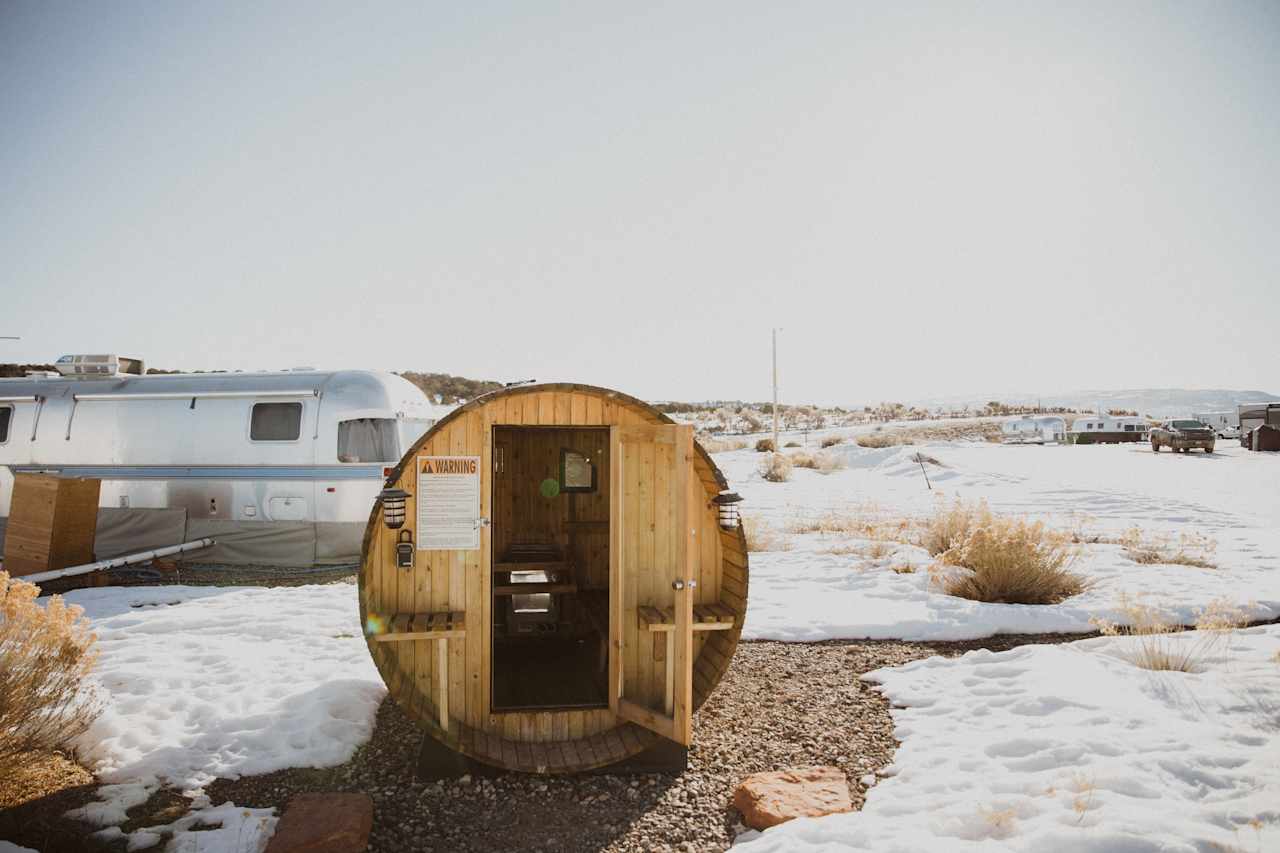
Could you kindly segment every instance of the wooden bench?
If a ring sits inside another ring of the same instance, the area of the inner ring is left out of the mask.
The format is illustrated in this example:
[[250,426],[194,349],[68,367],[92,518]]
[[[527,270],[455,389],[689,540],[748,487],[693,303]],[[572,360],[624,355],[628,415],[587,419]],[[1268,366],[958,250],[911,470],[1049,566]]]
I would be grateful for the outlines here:
[[[693,621],[692,630],[697,631],[731,630],[736,624],[736,613],[726,605],[716,604],[695,604],[693,608]],[[673,632],[675,628],[675,617],[673,608],[659,608],[651,606],[642,606],[637,609],[640,628],[652,632]]]
[[[673,608],[660,608],[652,606],[641,606],[636,609],[640,629],[654,634],[654,659],[666,661],[666,673],[664,707],[667,716],[674,711],[674,658],[675,616]],[[695,604],[693,608],[692,631],[712,631],[732,629],[736,625],[737,615],[731,608],[718,603],[708,604]]]
[[448,671],[449,665],[448,640],[452,638],[460,639],[466,636],[465,613],[456,612],[396,613],[389,618],[386,632],[371,634],[370,638],[377,642],[413,641],[420,640],[435,641],[437,656],[437,671],[439,682],[442,686],[437,703],[439,722],[442,729],[447,731],[449,727],[448,686]]

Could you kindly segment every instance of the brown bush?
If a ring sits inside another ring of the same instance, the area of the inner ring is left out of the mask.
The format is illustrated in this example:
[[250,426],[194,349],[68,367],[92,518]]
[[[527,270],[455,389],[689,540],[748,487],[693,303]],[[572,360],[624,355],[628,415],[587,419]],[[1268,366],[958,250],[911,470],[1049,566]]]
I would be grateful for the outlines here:
[[944,540],[962,536],[958,543],[938,553],[940,563],[933,572],[947,594],[983,602],[1018,604],[1054,604],[1083,592],[1088,588],[1087,580],[1068,569],[1077,554],[1067,535],[1048,530],[1042,523],[993,515],[984,505],[970,508],[958,502],[950,508],[940,511],[938,520],[928,528],[936,540],[931,542],[930,550]]
[[757,452],[767,452],[772,453],[774,450],[774,444],[772,439],[766,438],[757,440],[755,447]]
[[0,572],[0,775],[10,774],[18,757],[26,754],[71,749],[73,741],[88,728],[101,710],[85,680],[96,663],[95,637],[79,607],[67,605],[55,594],[43,608],[36,602],[40,588]]
[[910,441],[903,440],[903,437],[898,434],[878,430],[874,432],[857,436],[856,441],[859,446],[867,448],[883,448],[895,446],[902,444],[910,444]]
[[845,439],[841,436],[828,436],[823,439],[820,446],[824,449],[843,443]]
[[777,453],[772,453],[762,461],[759,467],[760,473],[765,480],[772,482],[784,482],[790,479],[793,466],[791,460],[783,454]]
[[797,448],[801,446],[798,442],[793,441],[789,441],[784,444],[784,448]]
[[816,458],[816,470],[824,474],[830,474],[837,470],[841,470],[847,468],[847,461],[843,455],[835,452],[820,452]]
[[800,468],[816,469],[818,465],[817,461],[813,455],[807,452],[800,451],[790,454],[789,458],[793,466]]

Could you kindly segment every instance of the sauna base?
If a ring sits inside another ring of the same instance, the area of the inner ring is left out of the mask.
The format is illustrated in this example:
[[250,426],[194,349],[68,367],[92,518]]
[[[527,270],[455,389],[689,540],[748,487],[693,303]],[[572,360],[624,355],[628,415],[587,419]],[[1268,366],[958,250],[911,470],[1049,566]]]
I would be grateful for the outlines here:
[[[429,736],[424,736],[420,747],[415,774],[416,781],[427,782],[457,779],[464,775],[488,778],[514,773],[470,758],[455,751]],[[581,773],[580,775],[612,775],[677,774],[684,772],[688,766],[688,749],[672,741],[661,739],[654,745],[632,757],[610,765]]]

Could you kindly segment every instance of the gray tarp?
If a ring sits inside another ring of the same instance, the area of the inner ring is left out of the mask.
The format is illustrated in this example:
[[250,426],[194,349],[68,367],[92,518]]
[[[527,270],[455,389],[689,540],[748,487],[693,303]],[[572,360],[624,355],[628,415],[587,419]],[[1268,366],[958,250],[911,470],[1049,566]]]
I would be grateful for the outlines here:
[[[182,559],[186,561],[273,566],[303,566],[352,563],[359,560],[364,523],[258,522],[215,520],[189,520],[184,509],[99,508],[95,539],[95,557],[103,559],[174,545],[208,536],[218,541],[212,548],[190,553]],[[0,517],[0,555],[3,551],[3,534],[7,518]]]

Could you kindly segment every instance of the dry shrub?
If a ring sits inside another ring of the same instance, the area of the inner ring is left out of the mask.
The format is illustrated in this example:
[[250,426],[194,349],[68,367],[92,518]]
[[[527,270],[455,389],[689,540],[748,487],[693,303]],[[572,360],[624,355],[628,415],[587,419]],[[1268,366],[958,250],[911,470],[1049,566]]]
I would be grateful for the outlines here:
[[807,452],[797,452],[790,454],[789,458],[792,465],[799,468],[815,469],[819,466],[816,458],[811,454]]
[[71,749],[72,741],[88,729],[100,710],[85,680],[96,663],[95,637],[79,607],[66,605],[56,594],[43,608],[36,602],[40,588],[0,572],[0,775],[9,776],[18,757],[26,754]]
[[[869,540],[912,544],[915,521],[910,519],[888,516],[870,503],[826,512],[819,516],[811,517],[794,517],[787,522],[787,532],[795,534],[819,533],[824,534],[846,534]],[[840,550],[843,546],[834,546],[827,553],[861,553],[856,546],[847,546],[849,550]]]
[[895,446],[902,444],[911,444],[910,440],[906,442],[900,434],[887,432],[878,429],[874,432],[857,436],[856,441],[859,446],[867,448],[883,448]]
[[1192,673],[1204,671],[1205,658],[1219,646],[1228,643],[1230,632],[1247,624],[1247,618],[1242,610],[1221,599],[1213,601],[1199,612],[1195,625],[1197,637],[1187,640],[1172,640],[1172,636],[1184,632],[1184,627],[1168,614],[1150,605],[1131,601],[1123,595],[1117,609],[1125,616],[1126,625],[1098,619],[1092,621],[1102,634],[1109,636],[1131,636],[1139,638],[1123,656],[1132,664],[1146,670]]
[[[1088,587],[1087,580],[1068,569],[1078,553],[1067,535],[1049,530],[1042,523],[993,515],[985,505],[967,506],[958,501],[950,507],[941,509],[929,526],[927,534],[928,548],[938,556],[940,565],[933,572],[947,594],[983,602],[1017,604],[1054,604],[1081,593]],[[938,552],[933,549],[946,543],[952,543]]]
[[828,474],[847,468],[847,461],[844,455],[836,452],[820,452],[816,457],[816,470],[823,474]]
[[821,442],[821,447],[825,449],[842,443],[846,440],[841,436],[827,436]]
[[1171,564],[1213,569],[1217,567],[1212,559],[1217,547],[1216,540],[1198,533],[1180,533],[1175,541],[1168,533],[1149,535],[1136,526],[1125,531],[1118,540],[1128,558],[1139,564]]
[[789,441],[784,444],[784,448],[797,448],[801,446],[798,442],[793,441]]
[[993,517],[985,503],[970,505],[956,499],[950,506],[939,508],[926,524],[920,544],[933,556],[938,556],[960,545],[966,538],[971,528],[984,521],[990,521]]
[[749,552],[773,551],[784,551],[792,549],[790,539],[779,532],[763,519],[757,516],[743,516],[742,523],[744,534]]
[[903,563],[892,566],[891,569],[895,574],[914,574],[916,571],[916,567],[908,563]]
[[775,449],[773,440],[769,438],[763,438],[756,441],[755,450],[758,452],[767,452],[772,453]]
[[730,439],[706,436],[698,438],[698,441],[707,453],[712,454],[735,451],[744,449],[748,446],[748,442],[743,439]]
[[792,461],[786,456],[779,453],[773,453],[760,462],[759,471],[764,479],[771,482],[784,482],[790,479],[792,471]]

